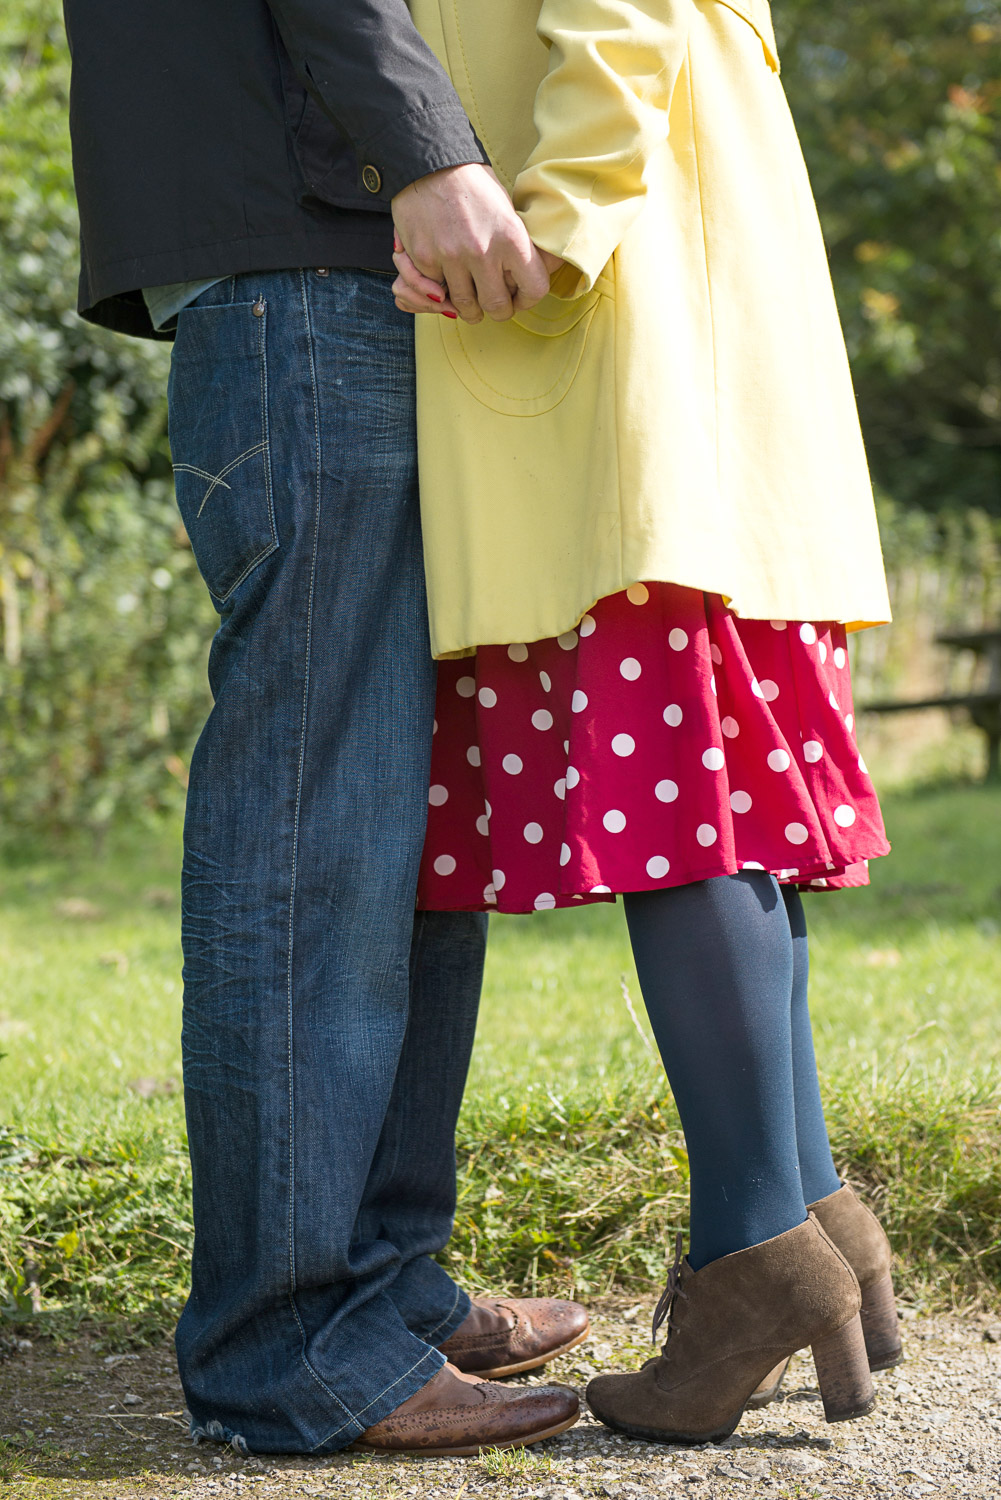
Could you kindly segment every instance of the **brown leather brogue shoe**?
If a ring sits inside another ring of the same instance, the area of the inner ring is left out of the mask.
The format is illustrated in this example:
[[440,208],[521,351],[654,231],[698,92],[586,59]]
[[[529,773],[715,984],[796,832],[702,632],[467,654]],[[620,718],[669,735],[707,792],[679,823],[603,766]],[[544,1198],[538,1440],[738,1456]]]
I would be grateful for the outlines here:
[[590,1331],[587,1311],[577,1303],[555,1299],[509,1299],[505,1300],[473,1299],[470,1313],[460,1326],[440,1348],[450,1362],[461,1371],[477,1375],[483,1379],[495,1379],[534,1369],[565,1353],[582,1342]]
[[839,1421],[865,1415],[875,1403],[859,1317],[861,1298],[858,1283],[848,1263],[811,1214],[804,1223],[768,1241],[711,1262],[696,1272],[678,1254],[654,1323],[667,1320],[670,1333],[661,1354],[632,1374],[598,1376],[587,1385],[587,1400],[594,1415],[609,1426],[633,1436],[666,1443],[701,1443],[721,1440],[733,1432],[752,1394],[775,1363],[807,1344],[812,1346],[827,1421]]
[[525,1447],[568,1430],[579,1418],[579,1399],[573,1391],[562,1387],[509,1388],[494,1385],[465,1375],[447,1363],[427,1385],[378,1424],[371,1426],[352,1446],[352,1450],[376,1453],[411,1453],[429,1456],[473,1456],[488,1448]]
[[[826,1233],[847,1259],[859,1282],[862,1297],[861,1318],[869,1366],[872,1371],[881,1371],[899,1364],[903,1357],[899,1325],[891,1277],[891,1250],[885,1233],[876,1217],[846,1183],[839,1190],[808,1206]],[[771,1370],[747,1404],[750,1409],[762,1408],[776,1398],[789,1362],[784,1360]]]

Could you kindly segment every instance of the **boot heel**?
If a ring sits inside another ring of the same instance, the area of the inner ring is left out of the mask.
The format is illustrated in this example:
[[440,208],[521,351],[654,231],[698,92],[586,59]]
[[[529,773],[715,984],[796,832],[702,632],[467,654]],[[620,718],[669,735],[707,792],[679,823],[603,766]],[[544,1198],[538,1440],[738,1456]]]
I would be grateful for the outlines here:
[[875,1406],[875,1397],[869,1368],[860,1315],[856,1316],[831,1336],[813,1343],[812,1351],[827,1422],[833,1422],[854,1419],[868,1414]]
[[869,1368],[874,1371],[885,1370],[899,1363],[903,1357],[899,1325],[892,1282],[889,1274],[862,1293],[861,1317]]

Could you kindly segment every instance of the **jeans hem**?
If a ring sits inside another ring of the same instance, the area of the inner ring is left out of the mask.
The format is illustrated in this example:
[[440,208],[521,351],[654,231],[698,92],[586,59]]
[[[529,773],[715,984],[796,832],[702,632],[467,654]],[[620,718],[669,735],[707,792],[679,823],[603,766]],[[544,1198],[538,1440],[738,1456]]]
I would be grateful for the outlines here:
[[445,1342],[464,1322],[471,1308],[471,1298],[461,1287],[456,1286],[455,1291],[456,1295],[449,1313],[436,1325],[426,1332],[422,1330],[417,1332],[417,1336],[423,1339],[426,1343],[437,1346]]
[[315,1444],[309,1451],[316,1453],[328,1448],[333,1452],[346,1447],[370,1428],[387,1417],[408,1399],[422,1389],[447,1362],[437,1349],[429,1348],[426,1354],[407,1371],[346,1422]]

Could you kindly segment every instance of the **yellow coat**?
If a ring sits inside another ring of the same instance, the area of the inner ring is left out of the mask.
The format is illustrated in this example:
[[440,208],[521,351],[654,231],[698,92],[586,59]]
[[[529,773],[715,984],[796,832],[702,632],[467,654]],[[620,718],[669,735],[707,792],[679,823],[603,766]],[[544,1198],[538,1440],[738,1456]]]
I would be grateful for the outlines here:
[[469,116],[536,243],[569,261],[543,303],[509,323],[469,326],[436,317],[418,317],[418,406],[421,494],[434,655],[463,654],[479,644],[537,640],[564,632],[598,599],[643,579],[669,581],[721,594],[746,618],[837,619],[854,628],[890,618],[874,508],[847,361],[811,188],[784,95],[767,0],[498,0],[410,0],[415,22],[450,74]]

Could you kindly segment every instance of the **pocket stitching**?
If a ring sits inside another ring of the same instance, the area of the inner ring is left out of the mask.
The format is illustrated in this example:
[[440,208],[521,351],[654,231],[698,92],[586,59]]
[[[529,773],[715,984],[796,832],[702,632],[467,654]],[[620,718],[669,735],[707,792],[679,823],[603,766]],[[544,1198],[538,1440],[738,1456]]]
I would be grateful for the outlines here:
[[196,514],[196,518],[200,517],[210,496],[216,487],[231,488],[225,481],[224,476],[230,473],[241,464],[266,448],[266,441],[262,441],[234,459],[215,475],[196,466],[185,464],[173,464],[172,468],[174,472],[187,472],[211,481]]

